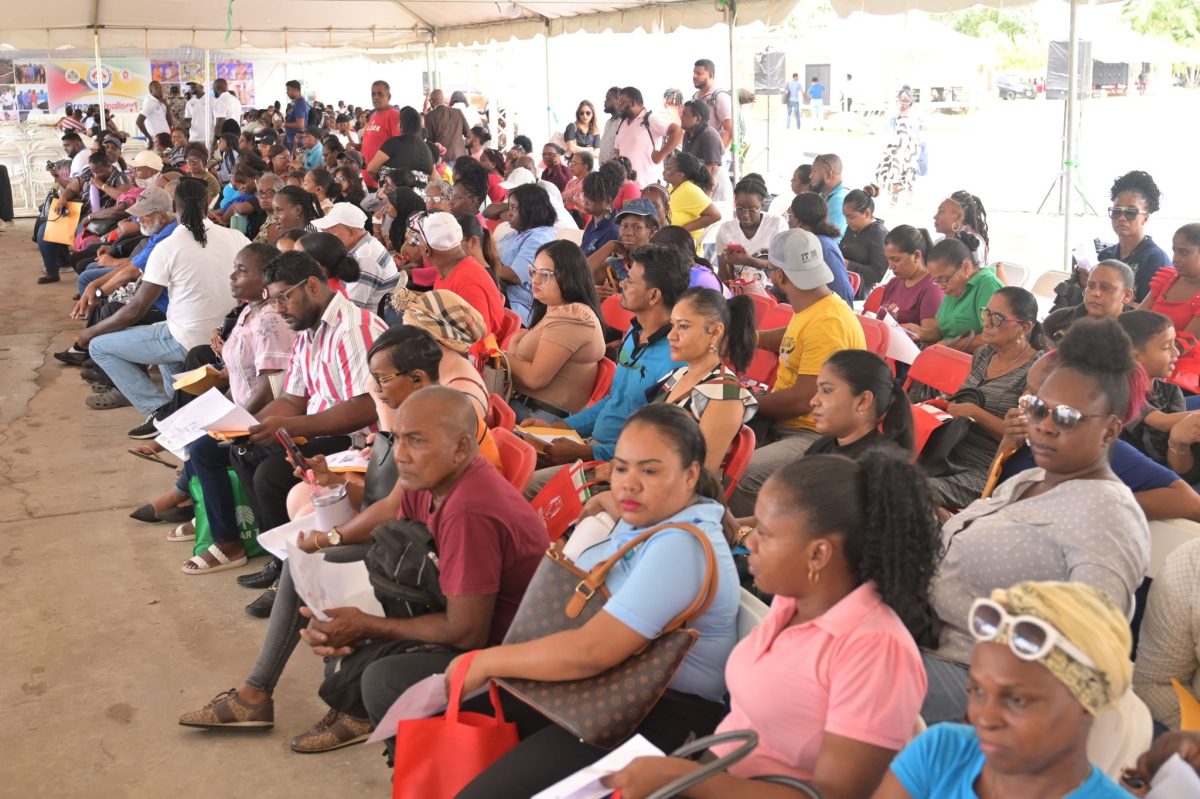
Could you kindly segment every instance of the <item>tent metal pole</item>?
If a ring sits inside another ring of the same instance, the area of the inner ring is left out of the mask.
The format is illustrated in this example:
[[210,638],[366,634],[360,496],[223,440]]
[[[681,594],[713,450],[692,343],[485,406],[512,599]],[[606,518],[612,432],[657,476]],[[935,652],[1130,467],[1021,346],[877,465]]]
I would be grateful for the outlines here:
[[549,141],[555,132],[554,116],[551,104],[550,52],[550,34],[549,21],[547,18],[543,32],[544,50],[545,101],[547,128],[546,140]]
[[207,47],[204,52],[204,62],[205,116],[204,129],[208,131],[209,135],[207,141],[205,141],[205,146],[215,148],[216,131],[211,129],[214,121],[211,106],[212,94],[210,68],[211,61],[210,56],[210,51]]
[[94,53],[96,68],[96,76],[99,105],[98,117],[97,121],[101,132],[100,135],[101,141],[107,130],[107,122],[105,110],[105,105],[103,71],[103,66],[101,58],[100,51],[98,27],[93,26]]
[[732,165],[734,186],[740,181],[741,175],[740,139],[738,133],[740,129],[741,113],[736,76],[735,45],[735,36],[737,9],[736,0],[730,0],[726,8],[728,35],[730,82],[730,97],[731,101],[733,130],[730,151]]
[[1063,269],[1070,271],[1072,247],[1072,210],[1075,181],[1076,147],[1076,122],[1078,93],[1078,45],[1077,22],[1077,0],[1070,0],[1070,13],[1068,55],[1068,91],[1066,101],[1066,110],[1063,182],[1061,189],[1063,200],[1062,206],[1064,215],[1063,234]]

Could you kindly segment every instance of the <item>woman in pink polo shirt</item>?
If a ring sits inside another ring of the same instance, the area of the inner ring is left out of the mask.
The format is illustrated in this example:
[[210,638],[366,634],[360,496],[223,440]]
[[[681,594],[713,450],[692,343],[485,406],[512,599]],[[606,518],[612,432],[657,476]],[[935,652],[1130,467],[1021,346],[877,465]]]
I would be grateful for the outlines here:
[[[869,796],[881,782],[895,754],[912,738],[927,684],[915,638],[925,637],[931,620],[927,590],[941,550],[932,501],[923,477],[897,453],[874,447],[855,461],[840,455],[819,455],[799,460],[774,474],[763,486],[756,503],[757,528],[746,540],[758,589],[776,594],[767,617],[735,647],[725,667],[731,710],[716,732],[753,729],[760,742],[750,757],[688,791],[687,797],[778,797],[779,787],[750,779],[757,776],[784,775],[807,781],[825,797]],[[638,799],[697,767],[695,762],[672,758],[641,758],[606,780],[606,786],[620,789],[623,799]]]

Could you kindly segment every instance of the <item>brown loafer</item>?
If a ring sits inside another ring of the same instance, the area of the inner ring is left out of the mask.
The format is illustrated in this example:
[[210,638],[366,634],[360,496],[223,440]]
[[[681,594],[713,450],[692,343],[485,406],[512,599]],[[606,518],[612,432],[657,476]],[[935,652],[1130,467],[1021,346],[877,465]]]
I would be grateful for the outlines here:
[[304,754],[328,752],[365,741],[374,729],[372,723],[367,719],[359,719],[331,709],[321,720],[308,730],[292,739],[289,744],[295,752]]
[[179,719],[179,725],[202,728],[252,728],[267,729],[273,727],[273,699],[269,699],[260,704],[250,704],[239,699],[236,688],[220,694],[204,707],[198,710],[183,714]]

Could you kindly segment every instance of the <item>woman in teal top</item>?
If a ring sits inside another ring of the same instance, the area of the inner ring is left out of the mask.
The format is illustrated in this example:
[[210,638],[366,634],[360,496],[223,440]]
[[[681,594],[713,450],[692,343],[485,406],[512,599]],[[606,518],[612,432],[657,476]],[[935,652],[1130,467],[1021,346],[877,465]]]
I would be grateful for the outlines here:
[[945,239],[934,246],[926,257],[927,267],[935,285],[942,289],[944,297],[936,315],[937,329],[925,329],[918,335],[923,343],[940,343],[971,354],[983,343],[981,336],[982,331],[981,310],[986,307],[993,294],[1003,285],[991,267],[979,268],[974,262],[971,250],[960,239]]
[[1130,629],[1122,612],[1096,589],[1080,583],[1024,582],[977,600],[970,611],[969,626],[976,640],[967,689],[969,725],[945,723],[935,725],[907,746],[894,760],[874,799],[997,799],[1001,797],[1053,796],[1068,799],[1127,799],[1130,795],[1088,760],[1087,743],[1096,715],[1116,703],[1128,689],[1132,673]]

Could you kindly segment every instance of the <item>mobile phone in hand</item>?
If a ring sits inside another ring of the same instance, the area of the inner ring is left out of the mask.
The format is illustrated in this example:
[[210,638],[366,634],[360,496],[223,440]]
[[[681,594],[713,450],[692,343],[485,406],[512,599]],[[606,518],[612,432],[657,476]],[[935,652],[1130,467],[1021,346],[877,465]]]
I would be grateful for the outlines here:
[[302,454],[297,445],[286,429],[280,428],[276,433],[276,437],[284,448],[294,465],[299,468],[302,474],[308,472],[310,468],[305,456]]

